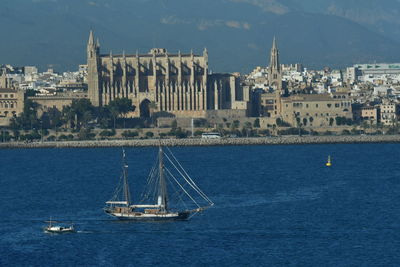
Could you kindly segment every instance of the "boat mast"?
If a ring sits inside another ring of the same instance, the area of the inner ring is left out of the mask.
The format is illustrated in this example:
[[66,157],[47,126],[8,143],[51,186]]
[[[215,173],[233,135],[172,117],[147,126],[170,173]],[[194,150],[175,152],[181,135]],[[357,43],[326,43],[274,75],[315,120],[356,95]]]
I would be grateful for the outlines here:
[[124,194],[125,200],[128,207],[130,204],[130,196],[128,180],[128,165],[126,161],[125,155],[125,151],[123,148],[123,169],[124,187]]
[[162,147],[160,145],[159,150],[159,176],[160,174],[159,181],[159,199],[158,201],[162,211],[166,211],[167,209],[167,189],[165,181],[164,172],[163,153]]

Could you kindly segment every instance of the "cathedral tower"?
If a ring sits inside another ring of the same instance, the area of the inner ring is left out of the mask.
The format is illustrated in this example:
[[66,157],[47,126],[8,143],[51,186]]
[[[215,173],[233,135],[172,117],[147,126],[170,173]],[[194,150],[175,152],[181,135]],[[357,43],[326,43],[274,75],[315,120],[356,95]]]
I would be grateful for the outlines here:
[[282,79],[281,66],[279,60],[279,51],[276,44],[276,40],[274,36],[274,38],[270,56],[270,62],[268,70],[268,82],[269,86],[274,88],[274,89],[282,94]]
[[282,112],[282,95],[285,95],[285,91],[283,90],[282,81],[282,75],[281,66],[279,60],[279,50],[278,50],[275,37],[274,36],[272,47],[271,49],[270,62],[268,70],[268,85],[273,88],[274,88],[275,93],[274,106],[274,116],[279,117]]
[[92,31],[90,31],[89,39],[87,46],[87,60],[88,82],[88,95],[91,102],[94,106],[101,106],[101,101],[99,83],[100,78],[99,77],[99,53],[100,47],[99,42],[94,40],[94,35]]

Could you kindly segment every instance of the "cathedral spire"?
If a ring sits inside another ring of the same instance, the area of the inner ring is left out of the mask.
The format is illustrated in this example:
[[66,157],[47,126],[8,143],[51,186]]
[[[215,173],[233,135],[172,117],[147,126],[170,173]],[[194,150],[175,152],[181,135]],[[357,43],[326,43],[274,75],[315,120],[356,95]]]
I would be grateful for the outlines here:
[[277,47],[276,38],[274,37],[272,46],[270,56],[270,61],[269,68],[274,70],[278,72],[280,72],[279,52],[279,51]]
[[277,45],[276,38],[274,37],[270,54],[270,62],[268,70],[268,78],[269,86],[274,88],[275,89],[277,93],[281,94],[282,86],[282,81],[281,68],[279,60],[279,51]]
[[88,46],[89,45],[93,46],[95,43],[94,38],[94,34],[92,30],[90,30],[89,38],[88,42]]
[[276,38],[274,35],[272,49],[274,50],[275,49],[276,51],[277,47],[276,42]]

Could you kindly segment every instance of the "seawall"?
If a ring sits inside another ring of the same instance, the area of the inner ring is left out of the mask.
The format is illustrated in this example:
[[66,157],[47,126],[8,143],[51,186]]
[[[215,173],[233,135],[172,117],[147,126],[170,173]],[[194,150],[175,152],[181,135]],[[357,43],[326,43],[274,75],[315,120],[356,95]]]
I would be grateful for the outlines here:
[[343,144],[366,143],[400,143],[400,135],[382,135],[370,136],[366,135],[364,136],[296,136],[274,137],[252,138],[232,138],[210,139],[202,139],[198,138],[192,139],[154,139],[120,140],[104,140],[82,141],[68,141],[46,142],[34,142],[30,143],[16,142],[0,143],[0,149],[13,148],[85,148],[108,147],[141,147],[158,146],[160,143],[166,146],[224,146],[247,145],[294,145],[317,144]]

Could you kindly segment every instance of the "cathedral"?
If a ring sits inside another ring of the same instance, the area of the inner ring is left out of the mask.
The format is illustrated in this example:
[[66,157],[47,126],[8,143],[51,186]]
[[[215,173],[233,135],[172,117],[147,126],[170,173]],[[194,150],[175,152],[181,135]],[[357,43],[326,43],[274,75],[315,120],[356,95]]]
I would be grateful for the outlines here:
[[158,48],[151,49],[148,54],[140,54],[128,55],[123,52],[121,55],[101,54],[99,40],[95,41],[94,35],[91,30],[87,46],[88,84],[88,95],[93,105],[98,106],[104,106],[114,99],[123,97],[131,99],[136,109],[133,115],[139,117],[149,117],[151,112],[165,111],[173,114],[178,117],[206,117],[208,111],[238,109],[246,109],[246,102],[237,77],[229,74],[209,74],[208,57],[208,52],[206,48],[201,55],[196,55],[192,52],[171,54],[166,49]]

